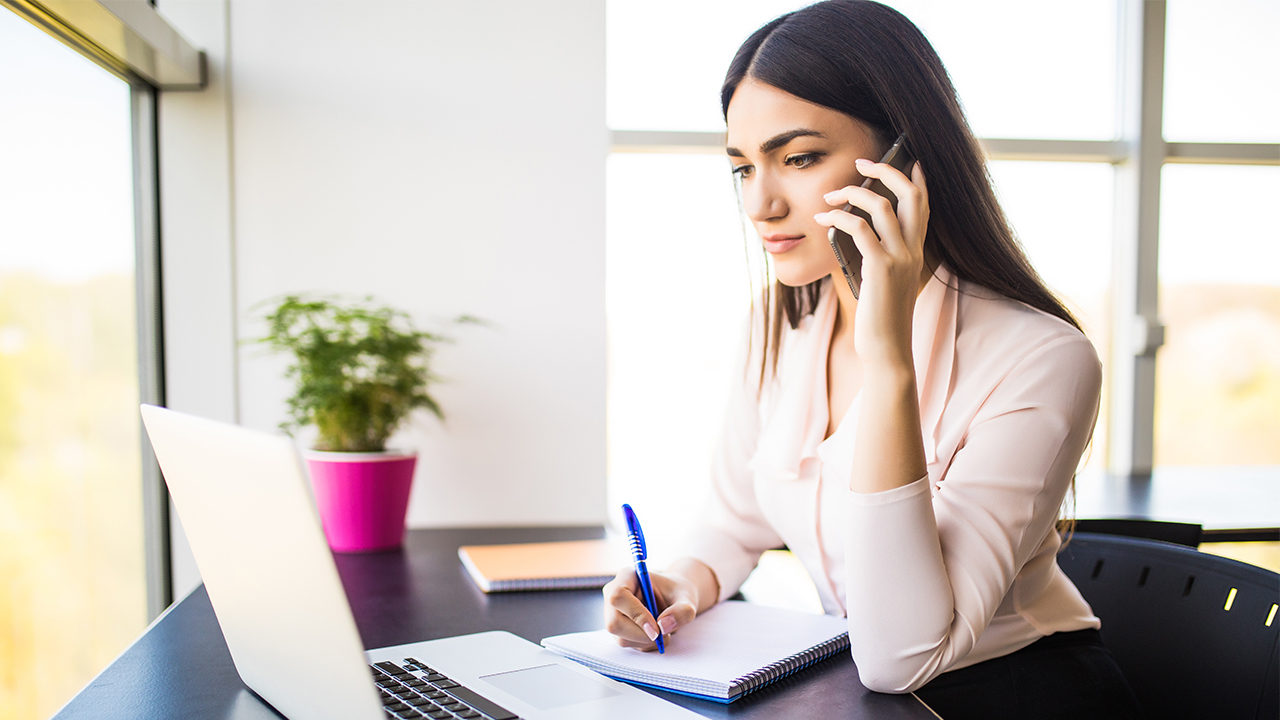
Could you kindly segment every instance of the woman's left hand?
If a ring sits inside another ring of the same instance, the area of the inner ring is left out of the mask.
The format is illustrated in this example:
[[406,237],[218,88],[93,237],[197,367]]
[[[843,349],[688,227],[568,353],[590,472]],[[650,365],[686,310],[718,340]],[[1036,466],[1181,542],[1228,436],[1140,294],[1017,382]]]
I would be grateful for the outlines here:
[[889,200],[854,184],[826,194],[823,199],[837,208],[849,203],[866,211],[872,218],[874,230],[860,217],[838,209],[814,215],[821,225],[840,228],[851,236],[862,256],[862,282],[854,326],[855,349],[863,363],[911,367],[911,328],[915,302],[920,291],[924,262],[924,247],[929,211],[925,176],[918,162],[914,164],[911,178],[889,165],[859,159],[856,168],[864,177],[877,178],[898,197],[896,216]]

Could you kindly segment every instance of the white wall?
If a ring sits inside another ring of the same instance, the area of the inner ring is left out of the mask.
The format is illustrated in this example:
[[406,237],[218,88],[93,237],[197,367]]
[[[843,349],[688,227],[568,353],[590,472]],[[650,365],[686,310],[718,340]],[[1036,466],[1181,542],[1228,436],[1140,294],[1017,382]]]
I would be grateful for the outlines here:
[[447,381],[432,390],[448,415],[446,423],[418,416],[391,443],[421,453],[409,524],[434,526],[602,523],[605,513],[604,167],[608,141],[604,121],[604,4],[598,0],[443,0],[389,1],[160,0],[159,10],[209,55],[212,84],[204,93],[163,97],[161,122],[170,406],[270,430],[285,417],[284,360],[232,342],[262,333],[249,308],[263,300],[299,290],[373,295],[411,313],[421,327],[467,312],[490,321],[492,328],[450,327],[458,342],[440,349],[435,368]]

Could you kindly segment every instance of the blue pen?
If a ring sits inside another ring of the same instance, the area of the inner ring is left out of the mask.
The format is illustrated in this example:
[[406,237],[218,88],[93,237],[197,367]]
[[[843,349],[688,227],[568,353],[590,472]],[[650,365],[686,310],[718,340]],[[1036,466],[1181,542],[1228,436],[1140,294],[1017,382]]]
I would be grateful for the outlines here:
[[[637,574],[642,591],[645,606],[654,617],[656,623],[658,612],[651,582],[646,564],[647,550],[643,532],[637,517],[631,507],[624,503],[622,507],[626,518],[630,545]],[[656,642],[660,654],[665,652],[663,637],[659,626]]]

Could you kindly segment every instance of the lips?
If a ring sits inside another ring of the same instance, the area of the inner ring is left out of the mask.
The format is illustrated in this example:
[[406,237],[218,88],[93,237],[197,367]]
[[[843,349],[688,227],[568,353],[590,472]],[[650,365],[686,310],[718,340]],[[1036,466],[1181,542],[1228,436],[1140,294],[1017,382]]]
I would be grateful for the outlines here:
[[765,250],[771,254],[779,254],[784,253],[798,246],[804,239],[805,235],[786,235],[778,234],[776,235],[769,235],[762,238]]

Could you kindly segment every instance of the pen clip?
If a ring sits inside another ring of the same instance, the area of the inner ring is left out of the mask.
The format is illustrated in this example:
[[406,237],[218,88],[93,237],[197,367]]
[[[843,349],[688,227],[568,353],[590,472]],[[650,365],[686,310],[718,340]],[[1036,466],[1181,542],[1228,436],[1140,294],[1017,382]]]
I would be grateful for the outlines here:
[[647,549],[644,537],[643,531],[636,515],[629,504],[623,504],[623,508],[627,523],[631,549],[634,559],[638,562],[644,562],[647,558]]

